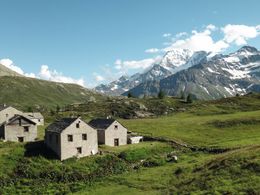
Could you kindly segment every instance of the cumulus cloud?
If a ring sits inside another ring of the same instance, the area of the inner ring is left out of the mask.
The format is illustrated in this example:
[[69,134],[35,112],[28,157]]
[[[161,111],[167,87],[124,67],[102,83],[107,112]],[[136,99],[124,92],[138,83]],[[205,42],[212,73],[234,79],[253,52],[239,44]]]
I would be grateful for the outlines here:
[[[221,28],[219,28],[212,24],[210,24],[200,31],[193,30],[190,35],[184,32],[176,35],[168,47],[161,49],[165,52],[174,49],[178,48],[183,49],[189,49],[195,51],[203,50],[208,52],[217,53],[222,52],[234,44],[239,46],[246,44],[249,39],[255,38],[260,35],[260,25],[255,26],[237,25],[233,25],[229,24]],[[223,37],[218,40],[213,40],[213,33],[222,33]],[[182,34],[185,34],[186,38],[181,37]]]
[[94,77],[95,77],[95,81],[98,82],[100,82],[106,80],[104,77],[96,73],[93,73]]
[[36,78],[38,77],[34,74],[36,73],[25,73],[24,76],[32,78]]
[[213,31],[217,30],[217,27],[214,25],[213,24],[209,24],[206,28],[207,29]]
[[225,36],[224,37],[224,41],[226,41],[228,43],[233,43],[233,42],[237,45],[242,45],[247,44],[247,40],[250,39],[255,38],[260,35],[260,25],[256,26],[237,25],[233,25],[229,24],[222,28],[222,30]]
[[22,75],[24,75],[24,71],[19,67],[15,65],[14,64],[12,60],[8,59],[2,59],[0,60],[0,64],[1,64],[10,69]]
[[38,73],[39,78],[46,80],[58,82],[67,83],[74,83],[83,86],[85,86],[85,82],[84,79],[80,78],[81,79],[74,79],[70,77],[65,76],[60,72],[55,71],[57,70],[50,70],[48,66],[46,65],[42,65],[40,70],[39,75]]
[[157,48],[151,48],[144,51],[147,53],[158,53],[160,50]]
[[180,37],[186,36],[189,34],[185,32],[181,32],[175,35],[175,39],[178,38],[182,38]]
[[153,64],[157,63],[161,60],[161,56],[155,56],[157,57],[145,59],[141,60],[123,61],[120,59],[116,60],[115,63],[115,67],[117,70],[121,70],[138,69],[145,69],[149,67]]
[[52,81],[66,83],[74,83],[82,86],[86,86],[85,85],[84,79],[74,79],[70,77],[65,76],[61,73],[56,71],[57,70],[50,70],[48,66],[46,65],[42,65],[39,73],[35,74],[36,73],[25,73],[19,66],[15,65],[11,59],[9,59],[5,58],[7,59],[2,59],[0,60],[0,64],[1,64],[10,69],[22,75],[27,77],[36,78]]
[[171,33],[164,33],[162,36],[166,38],[171,36]]
[[209,52],[213,52],[217,53],[228,47],[228,43],[227,45],[224,41],[214,41],[211,35],[212,33],[212,31],[216,30],[216,27],[213,25],[208,25],[203,31],[199,32],[195,30],[192,31],[191,36],[190,36],[185,39],[179,39],[173,42],[170,46],[163,49],[165,52],[178,48],[183,49],[189,49],[194,51],[198,51],[203,50]]

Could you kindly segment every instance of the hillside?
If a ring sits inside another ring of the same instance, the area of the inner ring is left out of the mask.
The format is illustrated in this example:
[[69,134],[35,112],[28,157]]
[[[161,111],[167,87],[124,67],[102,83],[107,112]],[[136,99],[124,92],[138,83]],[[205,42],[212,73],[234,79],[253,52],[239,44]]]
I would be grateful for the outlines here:
[[62,105],[89,101],[87,100],[93,99],[91,100],[102,98],[102,96],[97,93],[82,87],[78,85],[73,84],[69,84],[59,83],[42,80],[24,77],[10,76],[0,76],[0,104],[7,104],[26,109],[29,107],[36,108],[48,108],[52,107],[54,108],[58,105],[62,106]]
[[[120,106],[120,101],[125,101],[145,104],[150,109],[160,102],[170,107],[174,107],[177,110],[165,116],[160,116],[144,119],[119,120],[130,130],[160,141],[148,141],[138,144],[117,147],[99,146],[102,154],[79,159],[69,159],[62,163],[54,158],[54,154],[45,147],[42,140],[44,136],[44,127],[39,128],[39,141],[32,143],[22,143],[0,142],[0,194],[68,194],[73,193],[82,194],[188,194],[192,191],[198,194],[237,194],[241,192],[245,194],[257,194],[259,190],[259,154],[260,132],[260,94],[247,94],[249,95],[210,101],[199,101],[188,104],[179,99],[170,98],[160,99],[123,99],[119,100],[111,99],[110,101]],[[103,111],[98,109],[93,103],[89,106],[101,115]],[[174,162],[171,155],[178,155],[178,161]],[[86,108],[86,104],[81,104],[78,109]],[[135,106],[127,109],[135,110]],[[96,101],[98,105],[102,101]],[[175,142],[185,144],[180,145]]]
[[197,152],[194,153],[186,152],[180,155],[181,162],[175,163],[169,163],[162,166],[157,166],[148,168],[144,168],[135,172],[118,175],[106,179],[91,187],[86,188],[77,193],[77,195],[84,194],[88,195],[95,194],[105,194],[112,195],[117,193],[129,195],[134,194],[142,195],[149,194],[155,195],[158,194],[192,194],[218,194],[259,194],[260,191],[259,184],[260,175],[259,177],[260,166],[259,162],[260,158],[259,152],[260,150],[260,146],[258,145],[232,151],[227,153],[211,155]]
[[184,99],[176,97],[165,97],[162,99],[156,97],[138,98],[114,97],[105,97],[104,99],[100,99],[94,102],[83,102],[83,103],[66,106],[58,115],[65,116],[69,116],[74,113],[79,114],[86,119],[96,117],[104,117],[111,116],[117,118],[130,119],[153,118],[163,116],[170,116],[174,114],[185,113],[196,113],[196,115],[207,115],[209,114],[214,115],[226,113],[233,113],[238,110],[243,111],[251,111],[260,110],[259,94],[255,93],[250,94],[238,97],[223,98],[218,100],[200,101],[195,101],[192,103],[187,103]]
[[0,77],[3,76],[21,76],[21,77],[23,76],[18,73],[12,70],[11,70],[3,65],[1,63],[0,65]]

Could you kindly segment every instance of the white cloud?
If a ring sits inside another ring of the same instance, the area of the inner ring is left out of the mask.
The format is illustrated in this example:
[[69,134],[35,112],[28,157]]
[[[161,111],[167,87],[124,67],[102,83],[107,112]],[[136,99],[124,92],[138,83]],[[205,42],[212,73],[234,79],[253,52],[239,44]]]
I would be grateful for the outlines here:
[[175,35],[175,39],[178,38],[182,38],[180,37],[186,36],[189,34],[185,32],[181,32]]
[[98,82],[100,82],[106,80],[104,77],[96,73],[93,73],[94,77],[95,77],[95,81]]
[[37,76],[33,73],[25,73],[24,76],[32,78],[37,78]]
[[217,27],[214,25],[213,24],[209,24],[206,28],[207,29],[213,31],[217,30]]
[[150,58],[137,61],[136,60],[128,61],[123,61],[119,59],[115,61],[115,68],[118,70],[126,70],[127,73],[127,70],[132,69],[145,69],[156,63],[157,63],[161,60],[161,56],[157,56],[154,58]]
[[[255,38],[260,35],[260,25],[255,26],[237,25],[233,25],[229,24],[219,29],[219,28],[212,24],[208,24],[202,31],[193,30],[189,36],[184,32],[177,34],[168,47],[161,49],[165,52],[177,48],[185,49],[189,49],[194,51],[198,51],[203,50],[208,52],[217,53],[222,52],[233,44],[240,46],[246,44],[249,39]],[[214,41],[212,33],[218,33],[222,32],[224,36],[218,40]],[[182,34],[187,37],[181,40]]]
[[260,35],[260,25],[256,26],[237,25],[235,25],[229,24],[222,28],[222,30],[224,34],[224,41],[226,41],[228,43],[235,43],[236,45],[240,45],[247,44],[247,40],[250,39],[255,38]]
[[65,76],[61,73],[56,71],[56,70],[51,71],[47,65],[42,65],[39,73],[38,74],[32,73],[25,73],[19,66],[15,65],[11,59],[1,59],[0,61],[0,65],[1,64],[14,71],[26,77],[37,78],[38,78],[51,81],[66,83],[74,83],[82,86],[86,86],[85,85],[84,79],[74,79],[70,77]]
[[171,36],[171,33],[164,33],[162,36],[166,38]]
[[147,53],[158,53],[160,50],[157,48],[151,48],[144,51]]
[[39,78],[51,81],[66,83],[74,83],[83,86],[85,86],[85,82],[84,79],[74,79],[70,77],[65,76],[60,72],[55,71],[57,70],[50,70],[48,66],[46,65],[42,65],[41,68],[39,75],[38,73]]
[[23,70],[19,67],[15,65],[14,64],[12,60],[8,59],[1,59],[0,61],[0,65],[1,64],[10,69],[22,75],[24,75],[24,74]]
[[212,31],[216,30],[216,27],[213,25],[208,25],[203,31],[199,32],[195,30],[193,30],[191,35],[185,39],[179,39],[173,42],[170,46],[163,49],[165,52],[176,48],[187,49],[194,50],[192,51],[197,51],[204,50],[204,51],[217,53],[230,46],[223,41],[217,41],[215,42],[212,37]]

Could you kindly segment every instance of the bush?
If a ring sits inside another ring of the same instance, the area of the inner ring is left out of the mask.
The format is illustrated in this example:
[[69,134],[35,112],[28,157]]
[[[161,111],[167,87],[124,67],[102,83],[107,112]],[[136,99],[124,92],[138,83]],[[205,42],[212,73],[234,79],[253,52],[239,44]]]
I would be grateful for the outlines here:
[[161,99],[163,99],[165,96],[165,91],[164,93],[161,89],[158,94],[158,98]]
[[137,150],[131,150],[122,152],[119,154],[119,158],[121,158],[125,160],[130,163],[138,162],[139,161],[145,159],[149,156],[149,152],[144,148]]
[[129,98],[133,98],[133,96],[131,92],[129,92],[127,96]]
[[166,162],[165,158],[157,156],[155,157],[151,157],[146,160],[143,164],[144,167],[148,167],[161,166],[165,164]]
[[190,94],[189,93],[186,99],[187,104],[188,103],[192,103],[193,101],[192,95]]

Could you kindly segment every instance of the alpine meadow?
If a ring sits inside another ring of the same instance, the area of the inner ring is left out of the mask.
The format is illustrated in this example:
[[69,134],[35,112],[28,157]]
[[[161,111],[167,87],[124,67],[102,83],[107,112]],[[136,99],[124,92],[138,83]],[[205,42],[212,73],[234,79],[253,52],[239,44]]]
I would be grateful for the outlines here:
[[235,194],[255,195],[260,194],[260,32],[259,10],[260,4],[257,0],[250,0],[245,2],[229,1],[213,1],[199,0],[195,2],[190,0],[178,1],[164,0],[160,1],[136,0],[87,1],[79,0],[72,2],[58,0],[54,1],[13,0],[13,2],[0,1],[0,21],[2,28],[0,35],[0,195],[30,194],[121,195],[216,194]]

